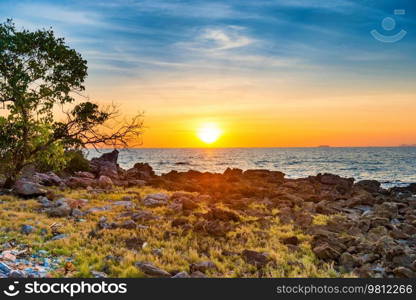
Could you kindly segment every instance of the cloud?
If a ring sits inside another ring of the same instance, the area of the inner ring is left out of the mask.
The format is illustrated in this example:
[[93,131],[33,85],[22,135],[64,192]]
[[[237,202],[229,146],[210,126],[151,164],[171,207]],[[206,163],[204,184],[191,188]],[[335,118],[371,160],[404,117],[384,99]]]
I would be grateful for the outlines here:
[[248,36],[243,34],[245,27],[236,26],[232,26],[220,27],[209,27],[201,29],[197,32],[197,35],[193,41],[189,42],[183,42],[177,43],[177,46],[189,51],[196,51],[211,52],[222,51],[245,47],[251,45],[255,40]]

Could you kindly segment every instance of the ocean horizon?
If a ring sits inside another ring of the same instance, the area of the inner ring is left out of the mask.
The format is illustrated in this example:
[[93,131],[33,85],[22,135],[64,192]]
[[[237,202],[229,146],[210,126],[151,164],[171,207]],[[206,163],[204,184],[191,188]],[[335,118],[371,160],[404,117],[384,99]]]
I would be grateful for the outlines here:
[[[300,178],[315,175],[319,173],[331,173],[346,177],[352,177],[357,180],[372,179],[380,181],[384,187],[401,186],[416,182],[416,148],[399,146],[393,147],[380,147],[373,146],[369,147],[283,147],[221,148],[133,148],[119,149],[119,163],[121,167],[127,169],[133,167],[136,162],[149,163],[158,175],[174,170],[181,171],[195,170],[205,172],[222,173],[228,168],[277,170],[285,173],[287,178]],[[96,157],[106,152],[112,151],[112,149],[89,149],[86,154],[89,159]]]

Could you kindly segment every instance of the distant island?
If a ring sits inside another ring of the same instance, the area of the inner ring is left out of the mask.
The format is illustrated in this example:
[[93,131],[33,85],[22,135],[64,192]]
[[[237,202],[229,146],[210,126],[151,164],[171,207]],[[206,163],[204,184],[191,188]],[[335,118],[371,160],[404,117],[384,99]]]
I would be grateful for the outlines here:
[[326,145],[319,145],[318,148],[329,148],[332,146]]
[[403,144],[398,147],[416,147],[416,144]]

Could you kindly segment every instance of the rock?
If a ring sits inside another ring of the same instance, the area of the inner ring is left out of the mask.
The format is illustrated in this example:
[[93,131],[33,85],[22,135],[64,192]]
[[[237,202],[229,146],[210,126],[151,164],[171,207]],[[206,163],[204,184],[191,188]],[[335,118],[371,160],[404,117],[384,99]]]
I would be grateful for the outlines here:
[[71,216],[76,218],[80,218],[84,216],[86,214],[84,213],[80,210],[75,208],[76,209],[72,209]]
[[130,209],[134,208],[135,205],[134,204],[132,201],[117,201],[112,203],[113,206],[123,206],[125,208]]
[[397,203],[391,202],[385,202],[379,205],[375,205],[374,209],[374,213],[379,216],[391,219],[397,217],[398,213],[398,207]]
[[35,228],[33,226],[29,225],[22,225],[21,229],[21,233],[22,233],[27,235],[33,232],[34,232]]
[[226,235],[227,233],[233,230],[234,230],[234,226],[226,222],[224,222],[217,220],[212,221],[208,221],[202,220],[204,221],[198,221],[194,226],[194,230],[197,231],[201,231],[206,233],[212,236],[219,237],[227,236]]
[[320,245],[314,248],[313,247],[313,251],[318,258],[325,260],[336,260],[339,258],[340,254],[337,250],[332,247],[327,243],[324,243]]
[[131,179],[142,180],[147,180],[155,176],[155,173],[150,165],[146,163],[136,163],[133,168],[129,169],[126,173],[127,178]]
[[93,278],[106,278],[109,276],[106,273],[93,270],[92,272],[91,270],[91,274],[95,277]]
[[110,205],[106,205],[106,206],[97,207],[93,207],[87,210],[86,212],[87,214],[91,213],[95,213],[100,212],[107,211],[111,209],[111,206]]
[[13,270],[5,263],[0,261],[0,271],[5,274],[7,275]]
[[128,180],[128,186],[131,187],[142,187],[146,185],[146,181],[142,180],[130,180],[132,179]]
[[80,172],[75,172],[75,176],[78,177],[91,179],[95,179],[95,175],[90,172],[82,171],[78,171]]
[[193,210],[198,208],[199,207],[198,203],[197,203],[191,199],[187,198],[182,198],[180,202],[182,203],[182,209],[185,210]]
[[41,196],[38,197],[38,202],[45,208],[53,206],[52,200],[51,202],[47,197]]
[[212,208],[209,212],[205,214],[205,218],[208,220],[214,220],[229,221],[233,221],[237,222],[240,221],[240,218],[235,212],[226,210],[219,208]]
[[131,214],[131,219],[137,221],[147,221],[152,220],[159,219],[159,217],[149,212],[145,211],[139,211]]
[[353,186],[361,188],[371,193],[376,193],[380,191],[380,186],[381,186],[380,182],[379,182],[375,180],[362,180],[355,183],[355,185]]
[[98,180],[98,184],[101,188],[106,189],[108,189],[112,187],[113,186],[113,182],[110,177],[103,175],[101,175]]
[[164,270],[157,267],[150,263],[146,262],[136,262],[135,265],[138,268],[145,274],[150,276],[159,277],[171,277],[171,274]]
[[92,161],[98,161],[96,160],[106,161],[114,163],[117,163],[118,159],[119,151],[115,149],[111,152],[102,154],[101,157],[97,158],[93,158]]
[[262,169],[251,169],[243,172],[243,176],[246,177],[251,178],[255,177],[260,178],[270,178],[277,181],[283,181],[285,174],[281,172],[277,171],[273,171]]
[[185,271],[181,271],[183,272],[180,272],[173,276],[172,278],[188,278],[192,277]]
[[137,228],[137,224],[132,220],[128,220],[120,224],[116,225],[117,228],[130,229],[135,229]]
[[347,181],[349,183],[354,181],[351,178],[347,179],[341,177],[337,175],[326,173],[323,174],[319,174],[317,175],[317,179],[322,183],[328,185],[332,185],[343,184]]
[[281,239],[282,243],[286,245],[293,245],[297,246],[299,244],[299,240],[296,236],[293,236],[289,237]]
[[119,168],[117,164],[118,156],[119,153],[118,150],[111,151],[113,152],[103,154],[101,157],[97,158],[93,158],[90,163],[91,168],[95,174],[96,173],[98,176],[105,176],[115,180],[119,180]]
[[171,223],[171,226],[174,227],[179,227],[189,224],[189,220],[185,218],[178,218],[174,219]]
[[59,186],[63,184],[64,183],[62,179],[53,172],[49,172],[47,173],[35,173],[32,178],[33,180],[42,185],[47,186]]
[[394,269],[393,272],[396,277],[403,278],[416,278],[416,273],[409,269],[405,267],[398,267]]
[[243,250],[242,255],[244,259],[247,263],[251,264],[257,267],[264,267],[270,260],[270,259],[267,253],[263,253],[250,250]]
[[140,238],[134,237],[132,238],[128,238],[130,239],[125,240],[125,244],[126,248],[133,250],[137,250],[141,248],[145,242],[145,241]]
[[208,270],[213,269],[217,269],[217,267],[214,262],[208,261],[203,261],[205,262],[201,262],[193,264],[190,265],[190,272],[193,273],[197,271],[204,273]]
[[51,238],[50,241],[54,241],[63,239],[68,237],[68,235],[66,234],[60,234],[58,235],[57,235]]
[[96,186],[97,182],[95,179],[88,178],[84,177],[69,177],[65,182],[68,187],[76,189],[77,188],[85,188],[92,187]]
[[154,249],[152,250],[152,254],[156,256],[161,257],[163,256],[163,250],[158,248],[159,249]]
[[1,258],[7,261],[14,262],[16,259],[16,255],[12,253],[16,253],[14,251],[10,251],[6,250],[1,253]]
[[41,185],[28,180],[28,179],[23,178],[16,181],[14,188],[14,192],[18,195],[20,196],[29,198],[30,197],[45,196],[46,192]]
[[302,227],[307,227],[311,225],[313,220],[313,217],[309,214],[305,213],[301,213],[297,215],[295,221],[296,224]]
[[199,271],[197,271],[190,274],[191,278],[207,278],[207,276],[203,273]]
[[72,210],[68,203],[66,198],[61,198],[56,201],[56,205],[57,206],[46,209],[45,212],[51,217],[65,217],[70,215]]
[[26,273],[24,271],[20,270],[13,270],[8,274],[8,278],[26,278],[28,277]]
[[354,257],[354,256],[347,252],[344,252],[340,257],[339,262],[340,260],[340,264],[349,272],[352,271],[354,267],[356,264],[356,260]]
[[146,206],[153,207],[162,206],[167,204],[169,199],[170,198],[168,194],[160,193],[156,194],[150,194],[145,197],[142,202]]

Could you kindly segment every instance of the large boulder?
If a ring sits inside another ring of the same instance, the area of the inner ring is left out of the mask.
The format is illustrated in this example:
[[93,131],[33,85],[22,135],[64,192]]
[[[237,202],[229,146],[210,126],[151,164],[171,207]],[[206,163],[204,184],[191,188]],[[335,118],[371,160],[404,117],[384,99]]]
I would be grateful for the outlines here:
[[69,177],[65,182],[68,187],[73,188],[81,188],[94,187],[97,183],[98,182],[94,179],[89,178],[85,177]]
[[353,186],[361,188],[371,193],[376,193],[380,191],[380,189],[381,183],[376,180],[362,180],[355,183],[355,185]]
[[63,184],[63,180],[53,172],[49,172],[45,173],[35,173],[32,178],[34,181],[42,185],[49,186],[59,186]]
[[69,205],[69,200],[65,198],[61,198],[54,202],[54,206],[47,209],[44,211],[51,217],[66,217],[70,215],[72,210],[70,204]]
[[102,188],[106,189],[110,189],[113,185],[113,182],[110,177],[103,175],[101,175],[98,180],[98,185]]
[[101,156],[97,158],[93,158],[90,163],[91,170],[99,177],[100,176],[106,176],[112,179],[119,179],[119,167],[117,163],[119,152],[118,150],[115,150],[109,153],[105,153]]
[[126,173],[126,177],[130,180],[130,179],[135,180],[147,180],[155,176],[155,173],[152,168],[148,163],[136,163],[133,168],[129,169]]
[[24,178],[17,180],[14,186],[14,192],[18,195],[24,197],[28,197],[26,198],[33,197],[42,196],[46,195],[46,190],[43,189],[43,186],[28,179]]

